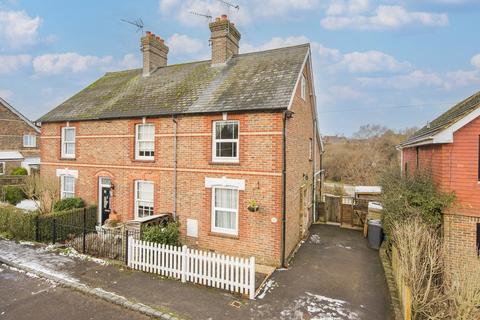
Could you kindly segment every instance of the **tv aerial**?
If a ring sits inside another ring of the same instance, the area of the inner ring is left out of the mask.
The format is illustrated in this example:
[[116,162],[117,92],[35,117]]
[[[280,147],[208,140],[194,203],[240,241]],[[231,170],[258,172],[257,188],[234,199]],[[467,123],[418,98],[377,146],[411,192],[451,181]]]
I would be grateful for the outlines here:
[[237,12],[240,8],[240,6],[238,4],[236,5],[228,1],[224,0],[216,0],[222,3],[228,7],[228,8],[232,8],[237,10]]
[[194,11],[190,11],[189,13],[193,15],[203,17],[210,21],[212,21],[212,16],[208,10],[207,13],[201,13]]
[[121,19],[121,21],[127,23],[136,27],[138,27],[137,28],[136,32],[141,31],[143,32],[144,24],[141,18],[139,18],[134,21],[124,20],[126,19]]

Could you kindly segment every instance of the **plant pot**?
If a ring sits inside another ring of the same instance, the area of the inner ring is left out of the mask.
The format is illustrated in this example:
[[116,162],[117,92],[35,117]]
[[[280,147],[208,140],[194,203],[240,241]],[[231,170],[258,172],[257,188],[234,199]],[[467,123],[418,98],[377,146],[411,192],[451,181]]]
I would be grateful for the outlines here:
[[259,210],[259,206],[249,206],[248,209],[250,212],[257,212]]

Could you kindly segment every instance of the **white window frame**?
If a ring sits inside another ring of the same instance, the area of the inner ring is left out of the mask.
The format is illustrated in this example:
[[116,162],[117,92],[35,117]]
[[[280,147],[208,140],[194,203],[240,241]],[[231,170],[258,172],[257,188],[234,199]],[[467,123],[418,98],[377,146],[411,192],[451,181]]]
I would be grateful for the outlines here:
[[5,175],[6,169],[6,163],[2,161],[1,163],[0,161],[0,167],[3,169],[0,171],[0,175]]
[[[212,201],[211,208],[212,206],[211,219],[211,231],[215,233],[219,233],[231,235],[238,236],[239,222],[239,189],[230,187],[220,186],[212,187]],[[215,206],[215,195],[217,189],[222,189],[235,190],[237,193],[237,209],[223,208]],[[236,215],[236,230],[231,229],[216,227],[215,224],[216,210],[218,209],[224,211],[234,212]]]
[[[61,184],[60,195],[61,199],[70,198],[74,198],[75,196],[75,188],[76,180],[75,176],[71,175],[62,175],[60,176]],[[72,178],[73,180],[73,191],[66,191],[65,188],[65,178]]]
[[[220,121],[214,121],[212,131],[212,162],[223,163],[227,162],[228,163],[239,163],[240,143],[240,121],[236,120],[222,120]],[[237,134],[237,139],[216,139],[216,131],[217,125],[222,123],[233,123],[237,124],[238,131]],[[217,146],[217,142],[236,142],[236,157],[216,157]]]
[[304,74],[302,72],[301,83],[301,98],[304,100],[306,100],[306,78]]
[[[76,128],[74,127],[62,127],[61,138],[61,157],[63,158],[67,158],[72,159],[70,158],[75,158],[76,150]],[[73,130],[74,136],[73,141],[66,141],[66,131],[68,130]],[[73,144],[73,154],[67,154],[66,152],[66,148],[67,144]]]
[[[142,123],[140,124],[136,124],[135,127],[135,159],[138,160],[154,160],[155,158],[155,125],[151,123]],[[142,126],[149,126],[153,127],[153,140],[139,140],[138,135],[139,127]],[[140,142],[153,142],[153,156],[141,156],[140,153]]]
[[[134,215],[135,219],[141,219],[145,218],[145,216],[141,217],[138,216],[138,212],[139,202],[151,202],[152,204],[152,214],[148,216],[152,216],[155,215],[155,185],[153,181],[141,180],[135,180],[134,191]],[[140,183],[148,183],[153,185],[153,198],[152,200],[148,200],[142,199],[137,198],[138,194],[138,187]]]
[[23,147],[31,148],[35,148],[36,146],[36,136],[34,135],[29,134],[25,134],[24,136],[23,134]]

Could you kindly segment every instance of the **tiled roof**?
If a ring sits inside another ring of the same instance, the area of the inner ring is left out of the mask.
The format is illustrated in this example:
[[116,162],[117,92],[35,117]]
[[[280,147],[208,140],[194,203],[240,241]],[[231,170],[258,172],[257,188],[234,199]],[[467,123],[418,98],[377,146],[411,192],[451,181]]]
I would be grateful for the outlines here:
[[95,82],[42,117],[37,121],[48,122],[104,119],[180,114],[235,111],[287,109],[299,75],[309,49],[309,44],[238,55],[229,60],[225,67],[212,67],[210,61],[204,61],[173,65],[157,69],[149,76],[143,78],[141,69],[107,73]]
[[407,140],[399,145],[403,147],[422,141],[430,139],[431,137],[449,127],[464,117],[471,112],[480,107],[480,92],[477,93],[457,104],[434,120],[430,122],[425,126],[419,130],[412,136]]

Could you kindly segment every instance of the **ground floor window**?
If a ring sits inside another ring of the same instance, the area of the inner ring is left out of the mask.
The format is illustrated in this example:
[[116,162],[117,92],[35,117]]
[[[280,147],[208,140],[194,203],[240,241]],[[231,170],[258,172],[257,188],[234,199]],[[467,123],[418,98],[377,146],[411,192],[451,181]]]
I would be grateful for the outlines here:
[[75,197],[75,177],[73,176],[67,175],[63,175],[59,178],[61,178],[61,197],[62,199],[67,198],[71,198]]
[[0,175],[4,175],[6,171],[6,169],[5,162],[0,162]]
[[150,181],[135,181],[135,218],[141,218],[153,215],[154,213],[154,183]]
[[222,233],[237,235],[238,233],[238,189],[219,187],[214,187],[212,190],[212,231]]

